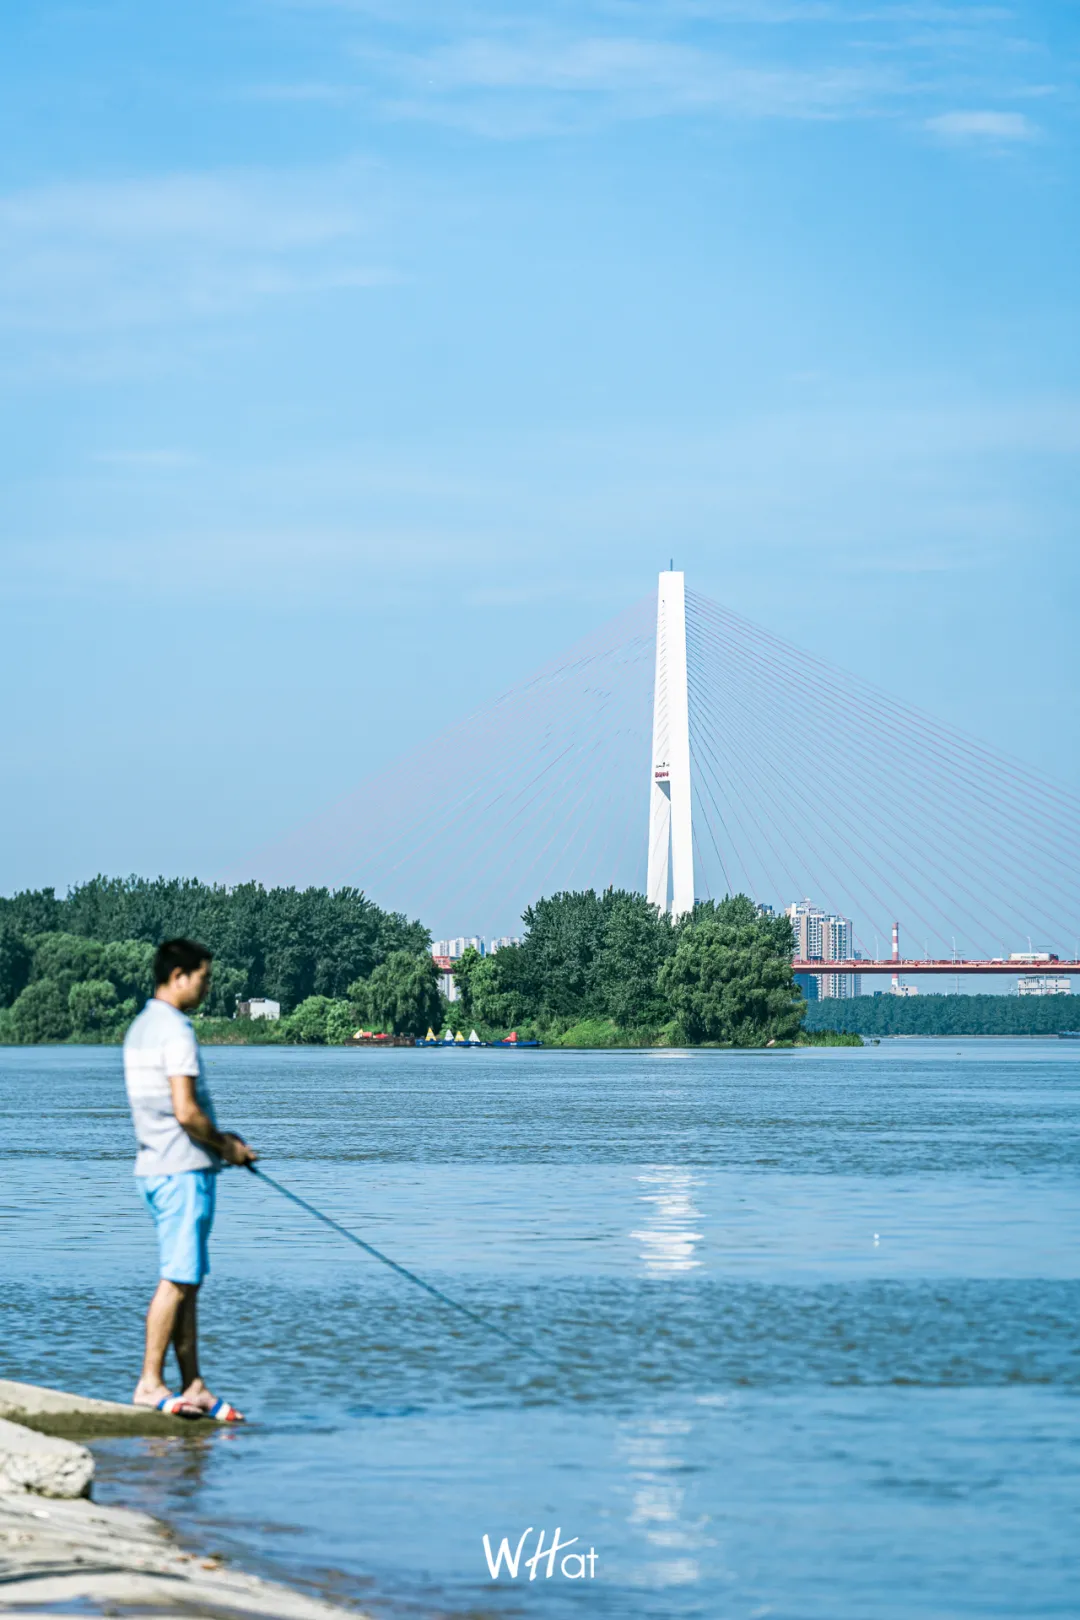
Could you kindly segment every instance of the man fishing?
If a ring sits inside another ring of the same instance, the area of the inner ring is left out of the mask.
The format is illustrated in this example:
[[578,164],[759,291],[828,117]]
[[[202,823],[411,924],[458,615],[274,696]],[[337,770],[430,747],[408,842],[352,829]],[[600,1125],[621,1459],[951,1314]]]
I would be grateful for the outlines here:
[[[205,998],[209,987],[212,951],[190,940],[179,938],[163,942],[154,959],[154,994],[129,1028],[124,1044],[125,1081],[138,1147],[134,1175],[155,1223],[160,1253],[160,1280],[147,1312],[144,1362],[133,1403],[188,1418],[209,1417],[225,1423],[244,1422],[243,1413],[210,1392],[200,1375],[197,1340],[197,1293],[209,1269],[208,1243],[215,1210],[216,1177],[223,1164],[252,1165],[258,1156],[237,1134],[219,1130],[203,1075],[197,1039],[189,1016]],[[164,1383],[164,1362],[170,1342],[176,1352],[183,1393],[174,1395]]]

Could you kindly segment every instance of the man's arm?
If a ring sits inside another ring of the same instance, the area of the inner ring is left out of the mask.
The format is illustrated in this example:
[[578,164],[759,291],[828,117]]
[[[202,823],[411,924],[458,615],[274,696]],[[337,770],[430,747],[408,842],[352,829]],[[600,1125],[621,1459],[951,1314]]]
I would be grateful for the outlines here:
[[236,1165],[252,1163],[258,1158],[257,1153],[232,1132],[220,1132],[199,1105],[196,1094],[196,1080],[192,1075],[169,1076],[174,1115],[184,1131],[197,1143],[213,1150],[229,1163]]

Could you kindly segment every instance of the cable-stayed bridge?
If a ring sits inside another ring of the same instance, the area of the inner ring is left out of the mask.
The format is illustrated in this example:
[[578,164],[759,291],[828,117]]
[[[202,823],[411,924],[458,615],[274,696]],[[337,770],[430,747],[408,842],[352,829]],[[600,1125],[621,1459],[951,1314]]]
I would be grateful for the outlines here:
[[[1080,799],[1050,779],[684,587],[682,573],[662,573],[659,588],[494,700],[373,771],[344,799],[262,854],[243,875],[283,883],[356,884],[382,905],[423,917],[437,933],[512,933],[528,903],[563,889],[616,886],[645,892],[678,914],[699,900],[740,892],[776,908],[804,898],[852,918],[858,959],[829,963],[829,973],[1080,973]],[[1050,965],[1008,962],[1016,952],[1052,953]],[[908,951],[901,961],[891,944],[898,919]],[[796,967],[822,972],[817,960]]]

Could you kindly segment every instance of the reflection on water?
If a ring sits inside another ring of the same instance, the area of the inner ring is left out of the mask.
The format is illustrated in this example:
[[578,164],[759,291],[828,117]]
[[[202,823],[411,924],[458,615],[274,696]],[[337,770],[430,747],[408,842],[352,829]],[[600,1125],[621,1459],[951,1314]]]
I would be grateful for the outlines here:
[[694,1585],[700,1578],[700,1565],[696,1553],[713,1542],[704,1535],[709,1516],[703,1514],[691,1519],[685,1516],[687,1463],[686,1450],[692,1425],[686,1420],[659,1418],[624,1429],[619,1449],[632,1481],[633,1493],[628,1522],[633,1532],[633,1542],[655,1551],[658,1556],[651,1557],[633,1573],[635,1584],[655,1588]]
[[647,1224],[629,1235],[643,1245],[640,1255],[647,1275],[666,1275],[689,1272],[701,1264],[695,1256],[694,1246],[701,1241],[702,1234],[694,1228],[700,1224],[701,1216],[693,1201],[692,1190],[703,1184],[703,1178],[675,1166],[656,1166],[638,1175],[637,1180],[645,1189],[639,1199],[648,1207]]

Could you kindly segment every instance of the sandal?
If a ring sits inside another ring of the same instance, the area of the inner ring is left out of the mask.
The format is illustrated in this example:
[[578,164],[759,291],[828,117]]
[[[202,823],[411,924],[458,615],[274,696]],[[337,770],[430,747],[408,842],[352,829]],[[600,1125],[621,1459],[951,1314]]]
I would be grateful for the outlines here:
[[245,1416],[223,1399],[219,1397],[204,1415],[220,1423],[242,1423],[246,1421]]
[[190,1420],[201,1419],[203,1414],[201,1409],[179,1395],[170,1395],[164,1397],[156,1403],[156,1410],[166,1414]]

